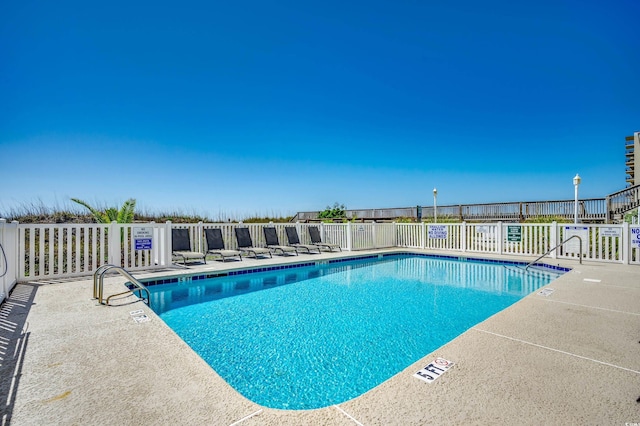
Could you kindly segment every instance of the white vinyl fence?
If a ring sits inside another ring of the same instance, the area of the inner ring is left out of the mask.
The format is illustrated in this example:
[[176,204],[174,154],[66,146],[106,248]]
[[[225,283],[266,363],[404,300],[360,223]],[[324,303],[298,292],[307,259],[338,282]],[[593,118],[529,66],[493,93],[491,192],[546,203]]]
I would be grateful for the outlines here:
[[101,265],[114,264],[133,271],[169,267],[173,261],[171,246],[171,229],[182,228],[189,230],[191,249],[203,253],[207,250],[204,229],[220,227],[227,249],[237,248],[234,228],[248,227],[255,247],[265,246],[263,227],[268,226],[276,227],[280,245],[288,245],[285,227],[295,226],[302,244],[311,244],[308,230],[309,226],[318,226],[323,242],[338,244],[344,251],[351,251],[398,247],[404,248],[460,252],[537,256],[547,255],[552,258],[577,259],[581,248],[584,260],[640,265],[640,226],[620,225],[486,223],[488,224],[464,223],[431,224],[421,223],[392,223],[244,224],[214,223],[178,224],[167,223],[125,224],[21,224],[0,219],[0,301],[4,299],[16,283],[21,281],[51,279],[90,275]]
[[[139,270],[167,266],[167,255],[170,255],[167,236],[167,224],[113,224],[46,224],[18,225],[18,234],[19,254],[18,261],[18,275],[20,280],[56,277],[70,277],[90,274],[103,264],[113,264],[121,266],[128,270]],[[150,229],[154,243],[150,249],[135,249],[134,232],[140,228]]]

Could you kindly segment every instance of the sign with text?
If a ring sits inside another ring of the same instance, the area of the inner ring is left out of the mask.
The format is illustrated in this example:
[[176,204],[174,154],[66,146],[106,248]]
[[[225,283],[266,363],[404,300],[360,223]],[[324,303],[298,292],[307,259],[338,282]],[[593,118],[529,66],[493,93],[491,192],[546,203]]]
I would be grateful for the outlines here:
[[132,238],[134,242],[134,250],[152,250],[153,234],[153,227],[132,227]]
[[521,226],[517,226],[513,225],[515,226],[507,226],[507,241],[512,242],[521,242],[522,240],[522,228]]
[[621,237],[622,233],[622,229],[618,227],[601,227],[600,229],[599,227],[600,234],[601,236],[606,237]]
[[446,239],[447,237],[447,226],[445,225],[429,225],[428,228],[428,238],[433,239]]
[[444,373],[450,369],[455,363],[442,358],[436,358],[436,359],[414,374],[413,376],[428,383],[432,383]]
[[486,225],[478,225],[480,226],[476,226],[476,232],[480,234],[487,234],[491,233],[491,227]]
[[589,231],[588,227],[580,226],[565,226],[563,236],[563,240],[566,241],[563,245],[565,255],[566,254],[579,254],[580,250],[580,240],[577,238],[572,238],[570,241],[566,240],[574,236],[578,236],[582,242],[582,254],[585,255],[587,254],[587,250],[589,243],[588,236],[589,238]]
[[631,247],[640,248],[640,227],[636,227],[638,228],[630,228],[630,237]]

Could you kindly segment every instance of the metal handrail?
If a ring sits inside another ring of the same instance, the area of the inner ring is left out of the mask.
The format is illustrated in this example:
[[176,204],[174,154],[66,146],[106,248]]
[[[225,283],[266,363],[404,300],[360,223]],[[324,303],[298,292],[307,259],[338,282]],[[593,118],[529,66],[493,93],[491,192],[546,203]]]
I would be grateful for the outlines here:
[[[109,264],[105,264],[96,269],[94,273],[94,298],[98,299],[99,304],[109,305],[109,300],[113,297],[130,293],[134,294],[134,291],[141,291],[140,297],[148,306],[150,303],[150,292],[143,284],[133,277],[130,273],[120,266]],[[114,270],[118,272],[130,281],[136,288],[136,289],[123,292],[112,295],[103,300],[104,275],[110,270]],[[142,294],[142,291],[146,292],[146,301]]]
[[99,284],[98,274],[102,273],[102,272],[107,270],[110,268],[116,266],[108,263],[97,268],[93,275],[93,282],[94,286],[93,297],[94,299],[98,299],[98,294],[99,290],[98,288]]
[[579,240],[579,263],[582,264],[582,241],[581,237],[577,235],[573,235],[555,246],[533,261],[526,265],[525,270],[526,271],[528,267],[532,265],[536,262],[544,257],[552,251],[556,249],[573,238],[578,238]]

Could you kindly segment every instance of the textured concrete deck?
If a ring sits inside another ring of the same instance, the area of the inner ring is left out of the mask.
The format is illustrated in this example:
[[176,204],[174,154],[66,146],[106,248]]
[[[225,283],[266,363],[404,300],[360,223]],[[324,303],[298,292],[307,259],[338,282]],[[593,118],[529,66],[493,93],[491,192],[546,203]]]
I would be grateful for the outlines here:
[[[247,400],[230,387],[142,302],[109,307],[98,305],[92,297],[92,280],[18,284],[0,311],[0,344],[2,412],[3,424],[23,425],[88,424],[148,425],[167,424],[194,425],[352,425],[496,424],[611,424],[640,423],[640,329],[640,267],[614,264],[586,264],[548,259],[549,263],[575,268],[546,287],[555,289],[549,297],[533,294],[481,323],[362,396],[335,406],[309,411],[287,411],[265,408]],[[223,263],[215,262],[170,274],[209,271],[366,253],[360,252],[316,255]],[[454,362],[455,366],[431,385],[416,379],[413,374],[438,356]],[[122,290],[124,278],[107,278],[105,295]],[[136,324],[129,312],[141,308],[152,320]],[[136,274],[140,279],[165,273]]]

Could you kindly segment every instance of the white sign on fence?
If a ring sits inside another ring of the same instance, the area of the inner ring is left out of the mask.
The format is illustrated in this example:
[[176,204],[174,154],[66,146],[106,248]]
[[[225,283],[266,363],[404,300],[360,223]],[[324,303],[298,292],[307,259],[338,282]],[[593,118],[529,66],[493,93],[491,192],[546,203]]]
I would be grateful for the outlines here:
[[478,225],[480,226],[476,226],[476,232],[480,234],[487,234],[491,233],[491,227],[486,225]]
[[601,227],[600,230],[600,235],[604,237],[620,237],[622,236],[622,232],[621,228],[615,227]]
[[631,228],[630,231],[630,237],[631,247],[640,248],[640,227],[636,228]]
[[134,250],[152,250],[153,232],[153,227],[132,227],[132,238],[134,242]]
[[[580,250],[580,240],[582,240],[582,254],[585,255],[587,254],[587,250],[589,243],[589,231],[588,227],[580,226],[565,226],[563,236],[563,240],[568,242],[563,243],[564,253],[567,254],[579,254]],[[568,241],[566,240],[574,236],[581,238],[573,238]]]
[[429,225],[428,228],[428,238],[435,239],[446,239],[447,237],[447,226],[445,225]]

